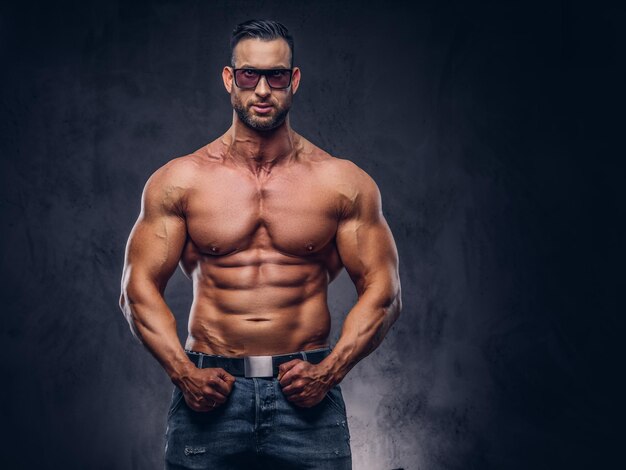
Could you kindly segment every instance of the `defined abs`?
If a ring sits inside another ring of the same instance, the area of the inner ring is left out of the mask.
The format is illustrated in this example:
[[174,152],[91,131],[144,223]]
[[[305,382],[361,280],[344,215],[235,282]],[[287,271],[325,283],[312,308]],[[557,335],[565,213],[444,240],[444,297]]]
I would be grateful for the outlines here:
[[255,305],[248,312],[226,313],[209,306],[195,303],[190,319],[188,347],[229,356],[278,354],[325,345],[330,331],[330,316],[325,300],[321,298],[313,298],[303,304],[286,308],[262,309]]

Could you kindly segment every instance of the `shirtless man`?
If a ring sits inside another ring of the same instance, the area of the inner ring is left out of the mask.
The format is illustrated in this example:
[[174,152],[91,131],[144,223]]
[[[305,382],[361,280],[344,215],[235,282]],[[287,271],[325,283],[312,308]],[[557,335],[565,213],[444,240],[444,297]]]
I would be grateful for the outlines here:
[[[232,126],[219,138],[191,154],[171,161],[152,174],[143,191],[141,211],[127,244],[120,305],[134,334],[163,366],[175,386],[168,416],[165,463],[168,469],[199,468],[224,469],[251,468],[256,461],[266,468],[351,469],[351,455],[346,411],[339,384],[351,368],[379,345],[401,310],[397,249],[381,209],[380,193],[374,181],[351,161],[333,157],[290,129],[288,112],[302,76],[299,67],[293,67],[293,42],[285,27],[276,22],[251,20],[235,27],[231,41],[232,66],[223,67],[222,78],[234,108]],[[179,342],[174,318],[163,298],[166,284],[178,265],[193,282],[194,295],[185,350]],[[358,301],[346,316],[339,340],[333,348],[329,347],[330,316],[327,304],[327,287],[344,266],[358,290]]]

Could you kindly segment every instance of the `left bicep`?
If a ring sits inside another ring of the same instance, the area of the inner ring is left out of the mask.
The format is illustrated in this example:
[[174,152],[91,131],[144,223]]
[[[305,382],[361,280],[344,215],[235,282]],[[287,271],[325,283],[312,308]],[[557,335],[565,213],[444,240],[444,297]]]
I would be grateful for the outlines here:
[[398,272],[398,258],[397,249],[390,229],[383,215],[380,193],[374,181],[363,172],[361,177],[357,179],[358,183],[356,195],[351,205],[345,211],[338,227],[336,239],[337,247],[342,262],[355,285],[360,296],[368,286],[377,285],[386,290],[396,291],[399,287]]

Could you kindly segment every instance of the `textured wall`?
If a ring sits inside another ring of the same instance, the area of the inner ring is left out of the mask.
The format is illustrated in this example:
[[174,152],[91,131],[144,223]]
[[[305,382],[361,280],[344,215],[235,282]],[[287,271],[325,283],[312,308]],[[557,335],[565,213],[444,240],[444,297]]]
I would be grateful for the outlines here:
[[[383,196],[384,211],[398,243],[405,310],[381,347],[352,371],[342,384],[348,408],[356,470],[603,468],[615,454],[617,420],[612,409],[620,394],[613,385],[619,354],[624,229],[623,173],[612,138],[619,128],[612,102],[620,96],[612,87],[625,81],[618,65],[619,11],[560,2],[427,3],[287,2],[140,2],[104,1],[2,6],[0,25],[1,78],[0,125],[2,236],[2,418],[7,435],[2,439],[4,468],[160,469],[166,409],[172,386],[155,361],[134,341],[117,306],[124,245],[138,212],[141,190],[148,175],[171,158],[191,152],[226,130],[232,114],[219,74],[228,56],[228,34],[236,23],[254,17],[276,18],[292,29],[303,80],[292,111],[293,128],[331,153],[354,161],[376,178]],[[356,295],[345,272],[331,287],[334,338]],[[167,297],[184,333],[192,288],[179,271],[168,286]]]

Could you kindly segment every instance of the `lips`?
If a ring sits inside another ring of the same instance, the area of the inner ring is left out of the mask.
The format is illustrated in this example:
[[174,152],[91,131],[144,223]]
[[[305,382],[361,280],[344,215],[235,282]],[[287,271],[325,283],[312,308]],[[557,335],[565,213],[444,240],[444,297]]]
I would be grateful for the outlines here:
[[259,103],[252,105],[256,112],[263,114],[267,113],[274,107],[270,104],[264,103]]

